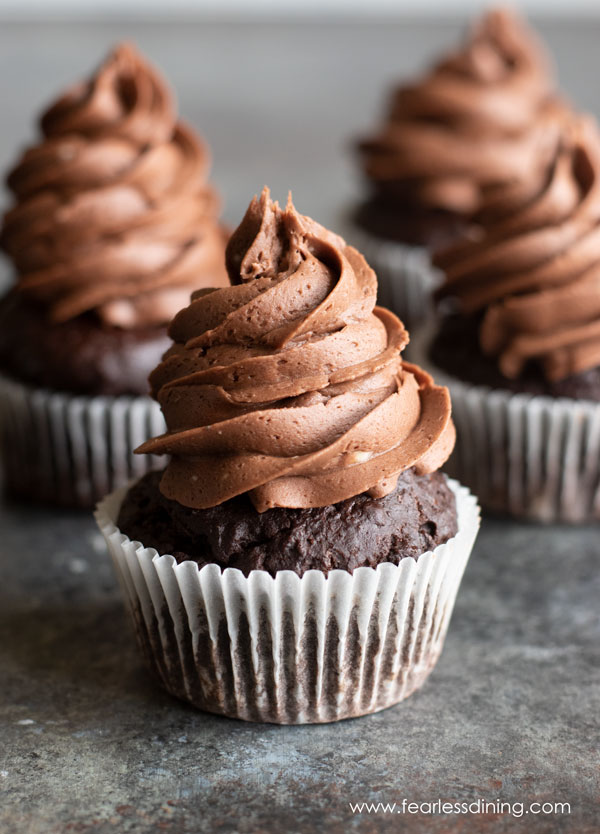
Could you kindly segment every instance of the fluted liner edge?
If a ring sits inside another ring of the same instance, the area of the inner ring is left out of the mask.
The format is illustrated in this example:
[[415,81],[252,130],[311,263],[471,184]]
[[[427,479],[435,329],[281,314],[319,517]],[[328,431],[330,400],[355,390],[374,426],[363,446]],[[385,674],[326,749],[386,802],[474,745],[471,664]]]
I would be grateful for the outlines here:
[[458,587],[479,526],[479,510],[476,500],[464,487],[449,481],[457,500],[459,531],[453,539],[417,559],[405,558],[397,565],[386,563],[349,572],[334,569],[328,576],[312,569],[301,577],[286,569],[273,576],[264,571],[253,571],[247,578],[237,569],[222,570],[212,563],[199,570],[195,562],[176,563],[175,559],[131,540],[114,526],[126,490],[122,489],[104,499],[95,515],[107,543],[146,660],[168,691],[204,710],[246,720],[291,724],[328,722],[381,710],[407,697],[424,682],[440,655]]

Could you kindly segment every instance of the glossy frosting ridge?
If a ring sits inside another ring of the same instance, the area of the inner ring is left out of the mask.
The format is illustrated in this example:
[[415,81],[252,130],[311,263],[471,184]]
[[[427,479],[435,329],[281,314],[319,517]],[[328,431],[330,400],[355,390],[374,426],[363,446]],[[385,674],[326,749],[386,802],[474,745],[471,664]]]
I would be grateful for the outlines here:
[[255,198],[227,247],[226,262],[232,286],[195,292],[191,304],[175,317],[169,331],[174,343],[150,378],[153,394],[161,404],[169,432],[142,445],[139,452],[171,455],[161,482],[162,493],[187,507],[208,508],[247,491],[259,512],[275,506],[298,507],[325,506],[364,492],[381,497],[394,489],[399,473],[413,466],[419,474],[434,471],[448,458],[454,442],[449,394],[420,369],[401,361],[400,352],[409,340],[401,322],[389,311],[375,307],[377,284],[375,275],[361,255],[336,235],[296,211],[290,200],[282,210],[265,189],[259,199]]
[[559,126],[565,107],[553,94],[552,75],[544,52],[534,35],[515,13],[501,8],[489,12],[472,27],[463,45],[438,63],[423,78],[394,90],[386,121],[377,134],[362,141],[359,146],[363,170],[375,193],[397,197],[420,206],[466,215],[477,213],[483,193],[499,184],[528,178],[544,167],[556,144]]
[[561,141],[544,180],[535,194],[527,195],[510,188],[496,194],[490,216],[464,240],[437,255],[436,262],[447,277],[438,295],[455,299],[461,313],[481,315],[480,344],[485,353],[496,358],[504,377],[517,378],[530,362],[537,363],[549,380],[556,381],[600,365],[600,134],[592,117],[578,117],[563,131]]
[[41,118],[42,142],[26,150],[7,180],[16,204],[5,214],[0,243],[15,264],[19,290],[48,308],[50,319],[59,323],[92,310],[107,324],[126,328],[167,323],[198,286],[221,286],[227,282],[223,267],[224,233],[218,222],[219,200],[208,180],[209,152],[194,131],[176,119],[175,105],[165,81],[131,46],[123,43],[112,52],[90,80],[74,86],[55,102]]

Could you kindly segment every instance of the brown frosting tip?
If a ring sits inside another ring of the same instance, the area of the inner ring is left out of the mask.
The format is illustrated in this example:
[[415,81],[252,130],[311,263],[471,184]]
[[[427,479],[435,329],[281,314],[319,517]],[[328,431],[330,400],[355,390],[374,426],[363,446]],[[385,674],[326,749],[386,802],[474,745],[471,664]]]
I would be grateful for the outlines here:
[[190,128],[177,121],[172,93],[160,75],[130,44],[120,44],[110,54],[92,77],[66,91],[41,117],[42,142],[26,151],[6,180],[17,201],[4,218],[0,244],[16,265],[19,290],[48,308],[49,318],[57,323],[93,310],[106,324],[127,327],[166,324],[198,286],[223,286],[227,280],[223,265],[225,235],[218,222],[219,199],[208,181],[209,151]]
[[231,287],[195,292],[191,304],[177,314],[169,330],[174,343],[150,378],[153,393],[162,406],[169,432],[142,445],[137,452],[171,455],[161,482],[161,492],[188,507],[207,508],[247,491],[259,512],[275,506],[297,507],[325,506],[367,491],[379,497],[393,490],[399,473],[411,467],[423,473],[438,469],[450,454],[455,439],[448,392],[417,367],[402,363],[400,354],[409,338],[401,322],[389,311],[375,307],[377,287],[375,275],[361,255],[338,236],[296,211],[290,198],[282,210],[265,188],[259,198],[255,197],[227,246],[226,259]]
[[544,178],[530,191],[507,186],[493,196],[493,210],[484,216],[475,234],[438,254],[435,262],[447,274],[438,296],[454,298],[463,314],[481,316],[480,342],[484,353],[496,357],[501,371],[507,378],[517,378],[530,362],[537,363],[549,380],[556,381],[600,365],[600,133],[592,117],[584,116],[574,119],[564,128],[559,145]]
[[527,178],[544,165],[555,146],[564,106],[555,98],[548,59],[535,36],[515,13],[506,9],[495,9],[473,25],[460,49],[441,60],[420,79],[397,88],[392,95],[387,120],[377,134],[358,143],[364,173],[376,194],[399,199],[421,206],[469,216],[478,210],[482,192],[501,183]]
[[40,124],[44,136],[49,137],[73,133],[98,139],[101,135],[119,136],[140,144],[166,142],[171,139],[176,121],[175,103],[171,91],[157,73],[131,43],[124,42],[113,48],[97,72],[88,80],[74,85],[49,107],[41,117]]

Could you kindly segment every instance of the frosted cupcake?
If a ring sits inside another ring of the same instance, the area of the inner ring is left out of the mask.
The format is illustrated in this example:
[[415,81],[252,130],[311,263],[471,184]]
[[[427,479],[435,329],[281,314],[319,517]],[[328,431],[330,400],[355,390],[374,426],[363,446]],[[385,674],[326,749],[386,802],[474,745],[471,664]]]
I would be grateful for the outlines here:
[[0,242],[15,266],[16,284],[0,302],[0,414],[8,491],[17,496],[88,507],[107,491],[145,470],[147,464],[133,459],[132,449],[162,426],[161,414],[147,394],[147,376],[169,344],[165,325],[188,299],[192,288],[227,284],[222,258],[226,239],[218,221],[219,199],[207,180],[208,150],[194,132],[176,119],[173,99],[163,79],[131,46],[118,46],[91,79],[67,91],[41,118],[42,140],[25,152],[7,179],[15,202],[4,218]]
[[548,60],[536,37],[514,13],[499,9],[488,13],[471,28],[461,48],[441,60],[419,80],[396,88],[390,99],[386,119],[377,132],[359,143],[359,155],[369,194],[354,212],[352,234],[379,275],[379,302],[395,310],[410,327],[429,314],[431,291],[440,278],[431,264],[431,252],[454,241],[478,212],[489,192],[544,170],[557,142],[559,116],[564,107],[555,99]]
[[106,499],[96,511],[135,620],[138,638],[153,669],[169,691],[203,709],[243,719],[291,723],[330,721],[375,711],[399,702],[422,684],[440,654],[457,589],[477,531],[478,509],[472,495],[437,471],[453,449],[454,435],[448,392],[417,367],[401,362],[401,351],[409,340],[402,324],[391,312],[375,307],[376,277],[362,256],[340,238],[296,211],[290,201],[283,211],[265,192],[251,206],[228,244],[226,262],[232,287],[195,292],[192,303],[175,317],[169,331],[174,343],[150,378],[153,392],[164,411],[168,432],[143,444],[140,453],[171,456],[162,475],[154,472]]
[[428,356],[451,389],[458,434],[457,447],[449,467],[477,492],[485,507],[537,520],[583,521],[600,518],[600,139],[595,122],[581,117],[565,131],[547,178],[539,183],[538,192],[525,195],[509,188],[495,195],[494,204],[487,207],[489,219],[470,236],[439,255],[435,261],[447,276],[437,295],[455,308],[441,319]]

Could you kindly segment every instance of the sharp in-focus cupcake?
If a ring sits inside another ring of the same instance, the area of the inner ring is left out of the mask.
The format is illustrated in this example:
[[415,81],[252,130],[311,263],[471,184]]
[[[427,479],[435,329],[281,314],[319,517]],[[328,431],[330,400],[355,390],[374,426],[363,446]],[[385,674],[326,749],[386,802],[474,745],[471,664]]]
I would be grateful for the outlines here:
[[169,344],[165,327],[178,309],[188,302],[192,288],[227,284],[223,255],[226,239],[218,220],[219,198],[207,179],[209,160],[207,147],[189,127],[177,120],[173,98],[163,79],[129,44],[115,48],[91,79],[68,90],[41,116],[41,142],[25,151],[7,179],[15,203],[4,216],[0,244],[15,266],[16,284],[0,302],[0,410],[7,488],[13,495],[70,505],[92,506],[103,494],[147,469],[142,461],[133,459],[132,449],[161,428],[162,416],[148,394],[147,376]]
[[447,277],[437,295],[454,309],[447,310],[428,349],[431,368],[445,380],[451,390],[459,440],[449,470],[476,491],[483,505],[498,511],[544,521],[579,521],[600,519],[600,135],[592,118],[579,117],[565,129],[547,177],[539,181],[536,188],[526,192],[509,187],[496,193],[485,209],[486,220],[468,237],[439,254],[435,260]]
[[439,61],[428,73],[413,82],[399,87],[391,95],[386,118],[378,131],[358,144],[359,157],[369,193],[353,214],[352,235],[379,276],[379,301],[397,312],[410,328],[430,314],[431,292],[440,279],[431,262],[431,252],[454,241],[478,212],[489,191],[530,177],[533,171],[544,170],[556,144],[563,105],[555,96],[549,63],[537,39],[520,18],[506,10],[491,11],[473,25],[460,49]]
[[266,190],[251,205],[227,246],[226,261],[231,287],[194,292],[191,304],[177,314],[168,330],[174,343],[151,376],[152,391],[164,411],[168,432],[143,444],[140,453],[171,456],[163,473],[154,472],[105,499],[96,511],[148,661],[168,691],[206,710],[238,718],[285,723],[324,722],[364,714],[395,704],[425,682],[441,651],[456,594],[479,525],[478,506],[469,492],[437,471],[452,451],[454,435],[449,394],[420,369],[400,359],[409,337],[398,317],[375,305],[377,278],[359,252],[288,204],[283,211]]

